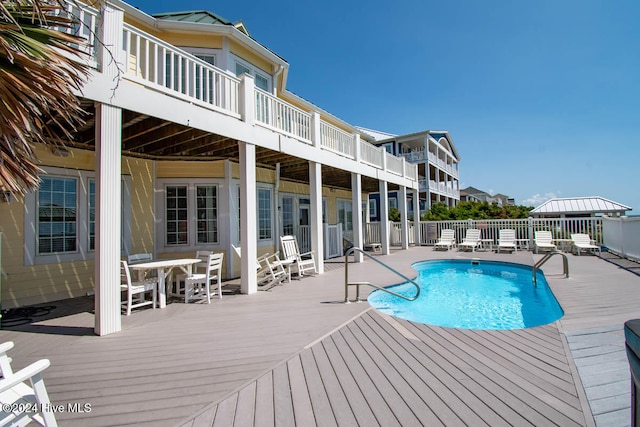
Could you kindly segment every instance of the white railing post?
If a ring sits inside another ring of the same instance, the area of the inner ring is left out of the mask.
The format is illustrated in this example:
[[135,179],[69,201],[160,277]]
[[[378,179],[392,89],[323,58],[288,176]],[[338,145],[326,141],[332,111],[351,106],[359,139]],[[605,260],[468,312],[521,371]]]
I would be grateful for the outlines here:
[[533,223],[533,219],[532,217],[528,217],[528,234],[529,240],[528,247],[533,249],[534,245],[534,236]]
[[359,163],[361,160],[361,150],[360,135],[356,133],[353,135],[354,153],[354,160]]
[[320,148],[322,143],[321,125],[321,121],[320,114],[316,111],[311,112],[311,133],[310,137],[313,147]]
[[255,92],[255,81],[253,76],[245,73],[241,76],[240,91],[240,112],[242,121],[250,125],[253,125],[255,121],[255,101],[256,97]]
[[[124,13],[122,9],[117,8],[106,1],[101,11],[101,18],[99,21],[99,31],[101,43],[97,53],[99,68],[102,73],[111,78],[117,78],[120,72],[120,68],[125,66],[126,62],[120,57],[124,25]],[[122,72],[126,72],[125,68]]]

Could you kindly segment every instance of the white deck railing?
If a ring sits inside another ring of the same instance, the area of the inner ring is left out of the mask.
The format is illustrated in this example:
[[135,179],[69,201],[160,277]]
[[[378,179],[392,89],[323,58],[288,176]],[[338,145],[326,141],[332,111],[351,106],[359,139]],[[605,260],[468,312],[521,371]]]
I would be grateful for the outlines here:
[[342,224],[340,223],[334,225],[330,225],[325,223],[324,226],[324,233],[323,237],[324,241],[324,259],[328,259],[336,257],[342,256],[344,252],[343,249],[343,239]]
[[306,143],[311,143],[311,114],[282,101],[278,98],[256,87],[255,92],[255,118],[258,123],[292,136]]
[[404,159],[400,157],[397,157],[384,151],[384,153],[386,156],[386,166],[388,171],[396,174],[403,177],[403,169]]
[[365,141],[361,141],[361,161],[377,168],[383,168],[383,155],[386,151],[381,147],[377,147],[370,144]]
[[633,260],[640,261],[640,217],[621,217],[619,218],[603,218],[603,228],[604,244],[609,250],[622,256]]
[[145,86],[156,89],[168,90],[173,96],[184,97],[190,101],[197,100],[199,105],[214,108],[221,112],[239,117],[239,79],[184,51],[142,31],[130,25],[124,24],[123,45],[125,64],[125,77]]
[[321,146],[322,148],[336,153],[352,159],[355,158],[354,137],[350,134],[341,130],[336,127],[322,121],[320,126],[321,138]]

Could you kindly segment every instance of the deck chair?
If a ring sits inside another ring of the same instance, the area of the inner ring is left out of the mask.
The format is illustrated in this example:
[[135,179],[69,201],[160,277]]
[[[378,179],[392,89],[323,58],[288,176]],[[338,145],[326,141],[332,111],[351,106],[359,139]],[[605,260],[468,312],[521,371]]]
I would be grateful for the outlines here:
[[[155,309],[157,304],[157,298],[158,282],[157,278],[150,278],[136,281],[132,281],[130,272],[127,261],[122,260],[120,269],[121,275],[121,290],[127,293],[126,301],[121,302],[122,306],[126,311],[127,316],[131,315],[131,310],[134,308],[150,305]],[[146,294],[151,293],[151,299],[147,299]]]
[[512,229],[500,229],[499,232],[499,237],[498,241],[497,252],[499,253],[503,250],[508,250],[513,252],[517,252],[516,231]]
[[576,253],[579,257],[581,251],[591,251],[595,254],[596,250],[598,253],[598,255],[601,255],[601,250],[600,246],[596,245],[594,241],[590,237],[588,234],[577,233],[575,234],[571,234],[572,244],[572,252],[574,249]]
[[[258,286],[260,290],[267,290],[276,285],[280,284],[285,280],[290,278],[288,272],[279,258],[277,251],[275,254],[266,254],[257,258],[256,265]],[[241,248],[231,244],[234,250],[239,259],[241,259]]]
[[[136,254],[131,254],[127,256],[127,261],[129,265],[137,264],[138,263],[149,262],[153,260],[153,255],[150,253],[138,253]],[[155,270],[151,270],[147,271],[143,270],[137,270],[138,280],[144,280],[145,278],[149,278],[155,275]]]
[[312,251],[304,253],[300,253],[296,238],[290,234],[286,236],[281,236],[280,238],[283,256],[284,261],[293,262],[297,270],[298,276],[301,277],[308,271],[312,271],[314,274],[317,273],[314,254]]
[[481,229],[467,229],[465,237],[463,241],[458,246],[458,250],[470,249],[473,253],[481,244]]
[[441,236],[434,246],[434,250],[439,249],[443,249],[448,250],[456,245],[455,239],[455,230],[449,229],[443,229],[441,232]]
[[534,235],[534,239],[535,253],[538,254],[540,249],[545,250],[554,251],[558,249],[554,243],[553,245],[553,239],[551,231],[538,230],[540,231],[535,231]]
[[[224,253],[209,253],[211,254],[199,256],[202,262],[195,264],[205,271],[197,271],[184,278],[184,293],[185,303],[189,303],[189,301],[195,299],[206,300],[209,305],[211,302],[211,296],[218,295],[219,300],[222,298],[221,287],[221,276],[223,257]],[[218,289],[212,291],[212,287]]]
[[[0,403],[4,407],[0,414],[0,426],[26,426],[33,421],[43,426],[50,427],[56,427],[57,423],[53,412],[49,409],[51,405],[41,372],[51,365],[48,359],[41,359],[16,372],[12,371],[10,359],[6,353],[14,346],[13,342],[0,343],[0,368],[2,372],[2,379],[0,379]],[[25,409],[32,409],[37,403],[38,413]],[[5,410],[5,405],[9,405],[13,411]]]

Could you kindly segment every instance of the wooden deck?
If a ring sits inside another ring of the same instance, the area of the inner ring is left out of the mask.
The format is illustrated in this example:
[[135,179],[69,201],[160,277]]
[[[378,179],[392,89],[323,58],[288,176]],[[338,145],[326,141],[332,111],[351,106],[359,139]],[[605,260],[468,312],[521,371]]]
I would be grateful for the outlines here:
[[[434,327],[391,318],[369,308],[367,303],[344,305],[344,270],[339,262],[329,263],[325,275],[308,278],[248,296],[235,294],[231,285],[226,296],[210,305],[173,303],[163,310],[140,310],[124,320],[124,331],[100,338],[92,335],[91,299],[76,299],[72,306],[59,304],[51,311],[50,318],[0,331],[0,339],[17,343],[11,354],[17,368],[47,356],[53,364],[44,374],[51,399],[56,404],[91,403],[91,412],[57,414],[61,426],[159,425],[163,426],[244,425],[537,425],[623,425],[625,408],[618,407],[625,398],[621,379],[607,386],[593,379],[599,374],[596,361],[617,359],[617,369],[628,372],[626,361],[612,355],[621,345],[609,343],[610,352],[597,352],[607,346],[598,333],[619,334],[623,321],[640,317],[640,276],[594,256],[569,256],[571,279],[560,278],[560,257],[556,257],[543,269],[566,314],[561,321],[541,327],[514,331],[474,331]],[[524,251],[513,254],[435,252],[428,248],[413,248],[383,257],[385,261],[407,275],[412,275],[411,261],[435,258],[474,258],[497,259],[530,264],[539,256]],[[398,281],[387,272],[377,270],[371,261],[350,267],[353,279],[375,277],[377,283],[390,284]],[[589,402],[596,407],[594,420]]]

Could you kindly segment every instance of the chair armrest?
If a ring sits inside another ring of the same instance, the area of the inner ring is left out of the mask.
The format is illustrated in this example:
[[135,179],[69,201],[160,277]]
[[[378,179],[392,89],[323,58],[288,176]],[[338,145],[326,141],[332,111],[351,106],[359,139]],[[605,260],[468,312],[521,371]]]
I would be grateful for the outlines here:
[[0,345],[0,354],[6,353],[9,350],[14,347],[14,343],[12,341],[8,341],[1,344]]
[[9,376],[0,380],[0,392],[3,392],[15,386],[16,385],[26,381],[38,374],[51,365],[48,359],[41,359],[20,370]]
[[313,251],[307,251],[309,252],[302,253],[301,252],[300,257],[311,256],[312,258],[314,257],[314,253],[316,252]]

